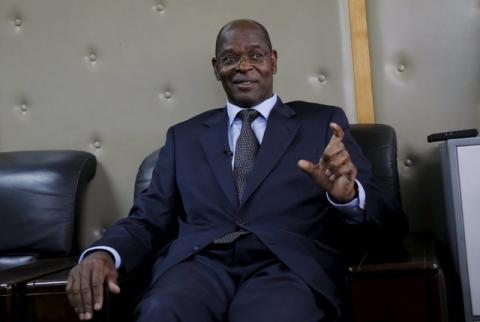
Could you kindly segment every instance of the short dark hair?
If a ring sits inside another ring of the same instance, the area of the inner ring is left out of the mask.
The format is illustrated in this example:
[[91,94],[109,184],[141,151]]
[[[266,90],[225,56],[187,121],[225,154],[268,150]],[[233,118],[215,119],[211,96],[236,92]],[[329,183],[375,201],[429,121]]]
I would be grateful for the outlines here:
[[254,20],[246,19],[238,19],[240,20],[235,20],[231,21],[225,25],[221,28],[217,35],[215,47],[215,55],[217,56],[219,50],[221,45],[221,40],[223,32],[237,25],[244,23],[249,23],[253,24],[257,26],[261,32],[267,46],[270,51],[272,50],[272,46],[268,31],[267,30],[262,24]]

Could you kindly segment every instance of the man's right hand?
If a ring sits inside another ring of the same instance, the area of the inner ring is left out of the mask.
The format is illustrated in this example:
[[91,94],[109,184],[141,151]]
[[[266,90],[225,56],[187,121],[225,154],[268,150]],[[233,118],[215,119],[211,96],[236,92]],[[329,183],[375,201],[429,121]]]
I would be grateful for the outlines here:
[[90,254],[80,263],[73,268],[70,272],[66,289],[66,293],[70,304],[78,315],[80,320],[90,320],[93,315],[93,310],[98,311],[102,308],[104,292],[103,286],[106,282],[111,292],[116,294],[120,292],[117,280],[118,276],[118,272],[115,268],[114,260],[108,252],[102,251],[95,251]]

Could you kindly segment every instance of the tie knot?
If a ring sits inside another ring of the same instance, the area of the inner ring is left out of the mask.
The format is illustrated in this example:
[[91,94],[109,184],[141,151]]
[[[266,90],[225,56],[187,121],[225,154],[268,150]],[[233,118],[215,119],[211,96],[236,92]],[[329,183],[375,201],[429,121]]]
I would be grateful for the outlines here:
[[237,115],[241,118],[244,123],[246,122],[249,123],[253,122],[260,114],[257,110],[249,108],[250,109],[244,109],[240,111]]

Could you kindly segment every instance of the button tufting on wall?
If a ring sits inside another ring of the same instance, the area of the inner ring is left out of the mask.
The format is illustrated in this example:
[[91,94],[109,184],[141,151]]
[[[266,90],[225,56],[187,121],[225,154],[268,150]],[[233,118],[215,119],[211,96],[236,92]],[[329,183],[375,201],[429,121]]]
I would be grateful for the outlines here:
[[404,165],[407,167],[411,167],[413,163],[413,162],[412,160],[408,158],[408,160],[407,158],[404,162]]
[[406,66],[403,64],[399,64],[397,67],[397,71],[400,72],[400,73],[405,71],[406,70]]
[[26,113],[28,110],[28,106],[26,104],[22,104],[20,107],[20,110],[24,113]]
[[21,27],[23,23],[22,19],[20,18],[16,18],[14,21],[14,25],[17,27]]
[[94,142],[93,146],[97,149],[101,148],[102,145],[100,141],[99,142],[98,140]]
[[159,3],[155,5],[155,10],[159,12],[163,12],[165,8],[163,4],[161,3]]
[[89,61],[93,63],[93,61],[94,63],[97,59],[96,55],[92,53],[92,55],[91,53],[88,57]]
[[164,98],[169,99],[173,98],[172,97],[172,92],[170,91],[165,91],[163,94]]
[[94,229],[93,232],[94,237],[97,239],[101,238],[103,234],[104,233],[100,230],[102,229]]
[[318,78],[317,78],[320,83],[324,83],[326,80],[326,75],[324,74],[319,74]]

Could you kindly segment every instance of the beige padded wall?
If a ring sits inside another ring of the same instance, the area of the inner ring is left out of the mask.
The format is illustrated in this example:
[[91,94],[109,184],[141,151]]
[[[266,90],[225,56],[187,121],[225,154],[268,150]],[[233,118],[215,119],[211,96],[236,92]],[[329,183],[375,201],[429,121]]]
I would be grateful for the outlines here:
[[440,237],[444,237],[444,216],[439,159],[436,143],[428,144],[426,138],[429,133],[480,127],[480,0],[367,0],[367,11],[373,78],[373,86],[376,120],[380,123],[389,123],[396,128],[399,141],[399,166],[404,204],[414,230],[433,229]]
[[82,245],[87,244],[100,236],[102,229],[127,213],[132,201],[133,184],[138,165],[146,155],[164,143],[164,134],[170,125],[212,107],[223,106],[225,99],[221,86],[215,79],[210,64],[217,30],[230,19],[246,17],[261,20],[271,32],[272,42],[279,52],[279,72],[276,78],[276,90],[284,100],[301,99],[343,106],[351,121],[355,121],[352,67],[347,6],[347,0],[246,0],[242,1],[208,0],[133,1],[127,0],[0,0],[0,150],[49,149],[78,149],[93,152],[99,160],[97,175],[88,190],[83,227]]

